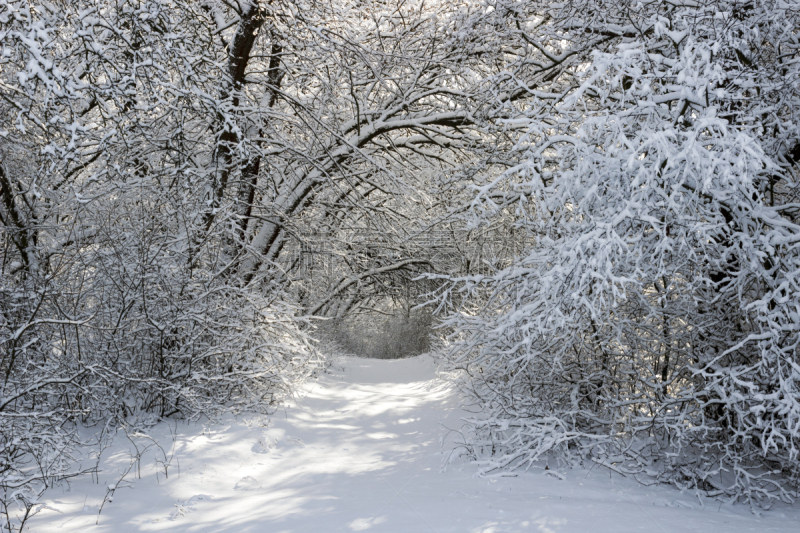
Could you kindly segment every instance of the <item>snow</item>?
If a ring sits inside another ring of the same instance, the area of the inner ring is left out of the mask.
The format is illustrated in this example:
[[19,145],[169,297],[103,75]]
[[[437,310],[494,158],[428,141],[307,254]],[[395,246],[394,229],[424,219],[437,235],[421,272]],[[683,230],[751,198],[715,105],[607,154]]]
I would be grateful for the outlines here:
[[477,477],[477,466],[453,454],[455,434],[465,413],[458,408],[458,395],[447,382],[437,377],[437,367],[430,355],[400,360],[344,359],[334,371],[307,385],[294,402],[268,419],[246,416],[210,424],[159,424],[149,433],[165,447],[168,457],[175,432],[174,453],[167,479],[155,459],[165,459],[154,447],[141,460],[141,478],[135,477],[135,467],[97,517],[108,485],[113,487],[131,463],[128,440],[122,438],[104,453],[99,480],[87,476],[45,493],[46,507],[28,523],[28,530],[35,533],[57,532],[268,532],[272,533],[360,531],[393,532],[579,532],[594,533],[632,531],[675,532],[778,532],[797,531],[800,506],[778,506],[758,517],[745,505],[725,506],[667,486],[646,487],[605,469],[531,470],[514,477]]

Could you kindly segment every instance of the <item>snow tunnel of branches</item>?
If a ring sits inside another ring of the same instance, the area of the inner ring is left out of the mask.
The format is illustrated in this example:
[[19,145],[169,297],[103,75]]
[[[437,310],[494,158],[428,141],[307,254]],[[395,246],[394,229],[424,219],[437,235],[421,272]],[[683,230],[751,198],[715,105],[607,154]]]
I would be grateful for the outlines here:
[[78,427],[100,427],[146,416],[198,419],[224,412],[271,411],[299,385],[325,368],[330,349],[372,357],[403,357],[433,350],[459,385],[472,412],[470,454],[487,459],[488,471],[515,469],[549,457],[566,465],[602,463],[651,481],[700,490],[709,497],[759,503],[794,500],[800,475],[800,200],[797,195],[800,154],[800,4],[795,0],[703,0],[684,2],[489,0],[437,1],[293,0],[0,0],[0,358],[0,506],[32,506],[44,487],[70,476],[66,451],[80,444]]

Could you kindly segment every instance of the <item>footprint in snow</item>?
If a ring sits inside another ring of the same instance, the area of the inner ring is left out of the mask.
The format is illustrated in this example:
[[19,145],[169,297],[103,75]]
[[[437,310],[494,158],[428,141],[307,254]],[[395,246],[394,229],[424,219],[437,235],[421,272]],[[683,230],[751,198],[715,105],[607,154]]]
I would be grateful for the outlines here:
[[256,453],[269,453],[270,450],[275,447],[275,446],[278,441],[267,436],[263,436],[252,446],[251,450]]
[[193,496],[187,500],[179,501],[175,503],[175,509],[170,513],[169,518],[171,520],[176,520],[185,516],[196,509],[197,502],[211,499],[211,496],[201,494]]
[[282,442],[286,447],[305,447],[305,445],[301,439],[294,437],[285,437]]
[[257,490],[262,488],[256,479],[250,476],[246,476],[239,480],[234,487],[234,490],[246,491]]
[[271,437],[268,435],[264,435],[252,446],[251,450],[256,453],[269,453],[273,450],[278,450],[286,448],[299,447],[305,447],[305,444],[299,438],[293,437],[285,437],[281,439]]

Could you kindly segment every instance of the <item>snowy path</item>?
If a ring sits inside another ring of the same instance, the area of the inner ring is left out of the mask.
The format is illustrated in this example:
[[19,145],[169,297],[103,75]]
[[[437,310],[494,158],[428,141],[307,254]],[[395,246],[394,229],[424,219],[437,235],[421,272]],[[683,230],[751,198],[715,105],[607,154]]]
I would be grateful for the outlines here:
[[[708,501],[703,509],[697,498],[668,487],[645,488],[628,479],[600,471],[567,470],[563,482],[536,470],[511,478],[477,478],[474,465],[458,462],[443,472],[440,440],[446,433],[442,425],[457,428],[460,415],[455,394],[435,376],[435,366],[428,357],[394,361],[347,359],[343,369],[310,384],[295,406],[276,414],[267,424],[242,420],[207,427],[178,425],[175,459],[167,480],[144,460],[141,479],[132,479],[131,488],[119,489],[114,500],[103,508],[99,525],[94,525],[106,484],[115,482],[115,473],[130,464],[121,450],[108,450],[99,485],[87,478],[75,480],[68,491],[57,489],[47,494],[48,507],[30,523],[30,532],[138,532],[173,531],[201,533],[232,532],[280,533],[358,531],[402,533],[431,532],[568,532],[595,533],[637,531],[660,532],[800,532],[800,506],[780,508],[757,518],[745,506],[725,507]],[[169,440],[165,427],[158,427],[162,439]]]

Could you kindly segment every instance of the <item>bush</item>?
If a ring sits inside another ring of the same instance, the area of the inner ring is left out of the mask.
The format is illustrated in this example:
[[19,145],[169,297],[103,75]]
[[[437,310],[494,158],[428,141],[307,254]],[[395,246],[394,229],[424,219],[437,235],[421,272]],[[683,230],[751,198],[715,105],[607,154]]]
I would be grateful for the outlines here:
[[[487,213],[508,216],[494,207],[504,194],[514,199],[518,225],[535,242],[508,267],[492,275],[451,280],[473,299],[445,322],[456,331],[450,360],[477,413],[470,421],[476,433],[474,453],[490,452],[487,470],[526,466],[550,456],[568,465],[588,461],[638,476],[643,482],[666,482],[710,496],[767,504],[775,499],[791,502],[800,477],[800,265],[797,185],[785,141],[798,133],[789,119],[798,100],[798,69],[784,65],[776,54],[800,15],[796,5],[768,2],[718,2],[676,7],[657,3],[634,6],[590,2],[542,7],[553,16],[536,29],[552,39],[574,38],[573,47],[588,46],[591,62],[576,74],[578,82],[571,88],[558,87],[558,102],[545,99],[511,124],[526,124],[528,161],[511,169],[475,201]],[[595,12],[599,29],[618,19],[621,30],[614,47],[593,49],[569,28],[575,13]],[[745,117],[760,117],[754,127]]]

